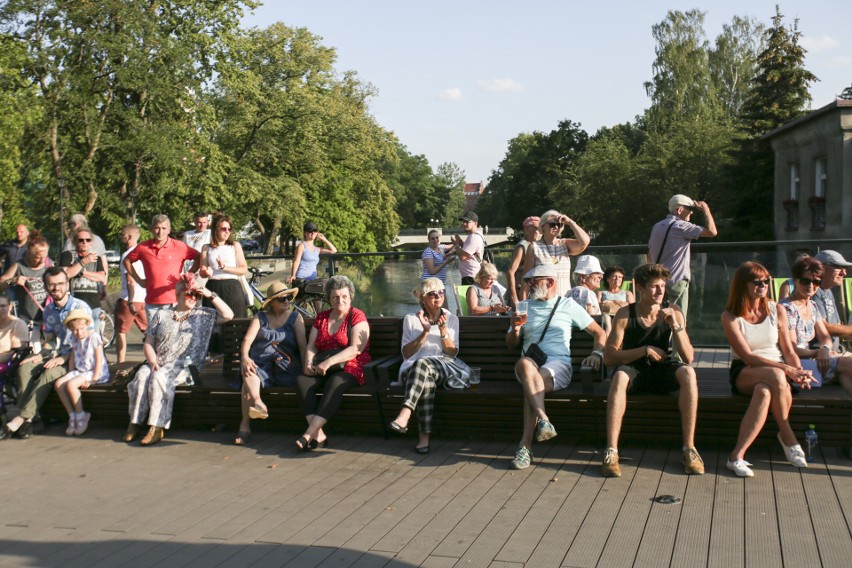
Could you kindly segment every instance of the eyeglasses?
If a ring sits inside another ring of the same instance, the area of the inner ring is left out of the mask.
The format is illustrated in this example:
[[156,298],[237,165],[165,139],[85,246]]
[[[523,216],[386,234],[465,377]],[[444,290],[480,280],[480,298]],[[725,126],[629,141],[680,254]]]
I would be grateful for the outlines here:
[[551,228],[563,228],[564,225],[562,223],[554,222],[548,222],[547,225]]
[[756,287],[768,286],[770,282],[769,278],[765,279],[756,279],[751,281],[751,284]]
[[798,283],[804,286],[808,286],[812,285],[815,287],[819,287],[821,284],[821,279],[820,279],[797,278]]
[[440,291],[435,291],[429,292],[425,295],[429,298],[434,299],[440,298],[445,296],[445,291],[443,290],[438,290]]
[[78,242],[90,242],[93,240],[90,238],[80,238],[79,237]]
[[226,232],[231,232],[231,227],[219,227],[218,230]]

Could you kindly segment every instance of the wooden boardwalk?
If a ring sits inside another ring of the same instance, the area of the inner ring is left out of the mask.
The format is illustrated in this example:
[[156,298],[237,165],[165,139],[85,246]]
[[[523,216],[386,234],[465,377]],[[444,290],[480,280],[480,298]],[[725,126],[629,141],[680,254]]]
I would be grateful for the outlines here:
[[[749,452],[757,476],[746,480],[734,477],[724,466],[732,439],[716,447],[701,447],[708,474],[690,478],[681,472],[679,447],[622,447],[623,478],[605,479],[600,474],[600,452],[594,448],[549,442],[536,445],[534,466],[522,472],[507,468],[517,441],[433,440],[433,453],[422,457],[412,452],[413,438],[334,437],[332,448],[305,453],[295,451],[291,434],[256,433],[249,448],[230,446],[232,432],[173,432],[159,446],[144,448],[119,443],[121,431],[96,428],[82,437],[66,438],[57,425],[40,436],[0,443],[0,481],[5,489],[0,524],[0,567],[216,566],[455,567],[707,566],[712,567],[849,566],[852,551],[852,462],[829,448],[812,467],[800,471],[785,463],[780,447],[762,445]],[[659,504],[652,499],[668,493],[683,500],[676,504]]]

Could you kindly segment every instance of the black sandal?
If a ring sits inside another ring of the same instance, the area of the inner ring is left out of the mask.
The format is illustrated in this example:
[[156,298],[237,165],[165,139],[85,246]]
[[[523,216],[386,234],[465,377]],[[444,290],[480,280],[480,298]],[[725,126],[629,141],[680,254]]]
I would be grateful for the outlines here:
[[305,452],[310,451],[313,449],[311,445],[312,441],[306,436],[304,435],[296,440],[295,444],[301,451]]
[[322,441],[323,442],[318,442],[317,440],[313,439],[311,440],[309,445],[311,450],[312,449],[321,448],[325,448],[329,447],[329,439],[327,438]]

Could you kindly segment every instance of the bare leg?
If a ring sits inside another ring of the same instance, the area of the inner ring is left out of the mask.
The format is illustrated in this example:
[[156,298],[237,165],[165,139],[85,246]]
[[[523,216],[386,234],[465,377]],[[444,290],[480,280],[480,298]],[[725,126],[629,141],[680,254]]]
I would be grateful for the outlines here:
[[127,339],[127,334],[123,333],[116,333],[115,340],[115,345],[117,357],[117,363],[123,363],[126,357]]
[[545,409],[544,397],[546,393],[553,390],[553,380],[549,372],[545,369],[540,370],[530,358],[523,357],[516,363],[515,368],[516,375],[522,387],[525,402],[524,409],[524,430],[521,445],[530,449],[532,443],[533,435],[536,423],[539,418],[549,421]]
[[81,388],[88,383],[88,376],[77,376],[66,383],[66,389],[67,395],[73,407],[75,412],[79,413],[83,412],[82,398],[81,393]]
[[397,416],[394,420],[400,427],[405,428],[408,426],[408,423],[412,414],[412,409],[407,406],[402,406],[401,410]]
[[66,385],[71,379],[66,375],[56,380],[54,384],[54,387],[58,395],[63,406],[69,415],[70,417],[75,411],[73,404],[66,389]]
[[683,445],[688,449],[694,447],[694,434],[697,417],[698,391],[696,375],[694,369],[688,366],[682,366],[676,372],[676,378],[680,387],[679,396],[679,408],[681,415],[682,427]]
[[607,401],[607,448],[612,448],[617,449],[623,417],[626,407],[626,403],[627,389],[629,385],[629,377],[624,371],[618,371],[613,375]]

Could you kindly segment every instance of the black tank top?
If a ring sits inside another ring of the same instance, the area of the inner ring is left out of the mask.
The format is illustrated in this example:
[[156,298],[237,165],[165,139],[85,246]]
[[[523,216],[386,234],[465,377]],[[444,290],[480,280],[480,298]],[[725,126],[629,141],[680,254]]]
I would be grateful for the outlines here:
[[624,334],[622,350],[626,350],[639,347],[650,346],[656,347],[662,350],[668,354],[671,337],[671,329],[664,318],[659,318],[651,327],[647,328],[642,327],[636,313],[636,309],[637,303],[629,304],[629,315],[626,328]]

